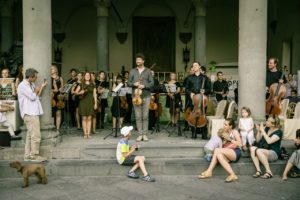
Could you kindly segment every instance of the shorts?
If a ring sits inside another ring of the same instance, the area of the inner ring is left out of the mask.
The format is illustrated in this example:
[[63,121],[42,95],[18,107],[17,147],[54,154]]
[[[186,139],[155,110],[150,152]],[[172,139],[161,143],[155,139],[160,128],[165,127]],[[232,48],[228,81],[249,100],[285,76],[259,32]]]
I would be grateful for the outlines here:
[[278,160],[278,156],[276,152],[272,150],[269,150],[268,153],[268,160],[269,162],[273,162],[277,160]]
[[126,158],[125,159],[121,165],[127,166],[131,166],[135,164],[134,160],[135,160],[136,155],[131,155]]
[[231,162],[238,162],[241,156],[241,149],[240,148],[236,148],[234,149],[233,149],[236,155],[236,160],[234,161]]

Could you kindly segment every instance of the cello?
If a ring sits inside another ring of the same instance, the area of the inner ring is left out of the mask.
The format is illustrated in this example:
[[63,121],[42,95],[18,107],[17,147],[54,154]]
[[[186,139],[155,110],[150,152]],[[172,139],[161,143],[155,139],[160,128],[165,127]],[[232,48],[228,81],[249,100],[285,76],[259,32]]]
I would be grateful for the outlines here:
[[[265,109],[266,115],[279,115],[281,112],[281,103],[280,105],[281,100],[284,96],[286,92],[286,88],[284,84],[282,83],[274,83],[269,87],[270,94],[267,100],[266,99],[266,104]],[[283,72],[280,79],[283,79],[284,74]]]
[[205,97],[203,89],[205,80],[205,78],[202,83],[202,89],[200,90],[200,94],[195,94],[192,99],[194,107],[192,111],[189,107],[185,112],[185,120],[190,124],[188,125],[192,126],[196,128],[200,128],[203,127],[207,124],[207,120],[205,114],[205,108],[207,104],[208,100],[206,96]]

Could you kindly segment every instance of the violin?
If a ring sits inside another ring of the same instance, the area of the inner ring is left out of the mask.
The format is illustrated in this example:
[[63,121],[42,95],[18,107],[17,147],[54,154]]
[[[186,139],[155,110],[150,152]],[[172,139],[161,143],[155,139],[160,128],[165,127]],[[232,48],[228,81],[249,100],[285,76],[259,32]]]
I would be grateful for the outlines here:
[[128,110],[128,105],[127,101],[126,96],[120,96],[120,107],[123,109]]
[[56,103],[56,107],[59,109],[63,109],[65,106],[65,101],[64,103],[65,96],[63,94],[59,94],[57,95],[57,99],[58,101]]
[[52,99],[51,103],[52,107],[55,107],[56,106],[56,102],[54,98],[54,93],[51,89],[51,99]]
[[[266,105],[265,109],[266,115],[279,115],[281,112],[281,103],[280,105],[281,100],[284,96],[286,92],[286,87],[284,84],[280,83],[274,83],[270,86],[269,90],[270,94],[267,100],[266,101]],[[283,72],[280,79],[283,79],[284,74]]]
[[132,101],[133,105],[137,105],[137,106],[142,104],[142,102],[143,102],[141,97],[142,93],[142,89],[137,88],[136,90],[135,88],[134,94],[134,98],[133,96]]
[[151,97],[149,108],[151,110],[157,110],[158,108],[158,106],[156,102],[155,103],[155,98],[153,94]]

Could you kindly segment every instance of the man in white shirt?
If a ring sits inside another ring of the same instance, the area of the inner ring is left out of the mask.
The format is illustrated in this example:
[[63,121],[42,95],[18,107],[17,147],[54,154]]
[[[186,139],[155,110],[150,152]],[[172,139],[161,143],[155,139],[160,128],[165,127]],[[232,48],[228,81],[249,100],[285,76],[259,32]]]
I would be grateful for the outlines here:
[[28,68],[25,73],[25,78],[19,85],[17,91],[20,110],[21,115],[27,128],[27,133],[25,145],[25,150],[24,161],[44,161],[47,160],[39,155],[39,151],[41,138],[39,116],[43,114],[43,110],[40,101],[40,96],[44,87],[47,85],[47,81],[44,81],[40,87],[36,87],[34,83],[37,79],[38,71],[32,68]]

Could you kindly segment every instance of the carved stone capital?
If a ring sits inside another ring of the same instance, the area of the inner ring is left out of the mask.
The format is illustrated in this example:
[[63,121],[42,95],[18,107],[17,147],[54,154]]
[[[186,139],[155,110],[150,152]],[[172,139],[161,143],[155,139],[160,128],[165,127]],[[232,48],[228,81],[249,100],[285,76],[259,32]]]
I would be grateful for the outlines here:
[[193,0],[193,4],[195,8],[195,16],[206,16],[206,4],[208,0]]
[[110,6],[111,2],[111,0],[94,0],[94,3],[97,8],[97,16],[108,16],[108,7]]

